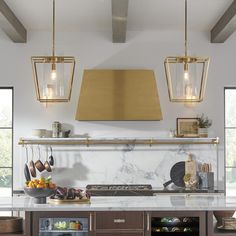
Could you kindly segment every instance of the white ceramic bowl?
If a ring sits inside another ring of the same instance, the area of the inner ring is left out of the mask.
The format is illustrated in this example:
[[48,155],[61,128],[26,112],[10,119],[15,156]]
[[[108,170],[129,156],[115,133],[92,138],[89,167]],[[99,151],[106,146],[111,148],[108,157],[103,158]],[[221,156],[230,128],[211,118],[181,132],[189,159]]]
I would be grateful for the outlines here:
[[33,136],[38,137],[40,138],[45,137],[46,133],[46,129],[34,129],[32,133]]

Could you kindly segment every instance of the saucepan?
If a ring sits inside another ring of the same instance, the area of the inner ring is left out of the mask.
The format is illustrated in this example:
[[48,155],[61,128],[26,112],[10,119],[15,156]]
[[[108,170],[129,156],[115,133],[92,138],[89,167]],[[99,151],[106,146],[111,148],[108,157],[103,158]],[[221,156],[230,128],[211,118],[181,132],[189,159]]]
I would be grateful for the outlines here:
[[164,187],[166,188],[169,184],[173,183],[178,187],[184,187],[185,185],[183,178],[184,178],[185,172],[185,162],[183,161],[179,162],[178,162],[173,165],[170,171],[170,180],[163,184]]
[[45,166],[44,165],[40,159],[41,159],[40,148],[38,145],[38,150],[39,158],[35,163],[35,167],[39,170],[37,171],[43,172],[41,171],[45,170]]

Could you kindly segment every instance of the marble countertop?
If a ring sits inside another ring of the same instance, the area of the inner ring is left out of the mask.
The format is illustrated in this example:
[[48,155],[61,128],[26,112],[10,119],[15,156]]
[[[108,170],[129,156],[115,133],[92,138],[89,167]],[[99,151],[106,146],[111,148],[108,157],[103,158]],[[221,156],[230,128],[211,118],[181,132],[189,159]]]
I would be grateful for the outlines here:
[[35,204],[33,198],[23,196],[21,197],[3,198],[5,197],[0,198],[0,211],[190,211],[192,210],[197,211],[226,210],[236,210],[236,197],[210,196],[186,196],[172,195],[170,196],[154,196],[132,197],[91,197],[91,204]]

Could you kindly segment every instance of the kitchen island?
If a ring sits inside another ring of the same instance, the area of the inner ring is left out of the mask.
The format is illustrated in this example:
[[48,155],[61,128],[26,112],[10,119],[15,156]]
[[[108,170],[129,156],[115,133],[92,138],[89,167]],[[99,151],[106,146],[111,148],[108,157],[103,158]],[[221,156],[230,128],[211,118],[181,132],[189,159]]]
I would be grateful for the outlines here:
[[[91,197],[91,204],[35,204],[32,198],[26,197],[0,198],[0,211],[24,211],[26,220],[25,231],[25,236],[64,235],[109,236],[123,236],[144,235],[148,236],[155,235],[189,235],[191,234],[187,232],[181,233],[177,232],[165,233],[158,232],[159,229],[155,222],[160,222],[160,219],[172,217],[176,219],[189,218],[196,220],[198,229],[196,234],[192,233],[191,235],[210,236],[220,236],[225,235],[225,232],[214,228],[213,223],[213,211],[231,211],[236,209],[236,198],[232,197],[214,196],[184,196],[174,195],[166,196],[125,197]],[[83,231],[68,231],[47,229],[42,229],[42,226],[49,222],[47,219],[54,219],[81,219],[84,225]],[[227,233],[227,235],[236,235],[236,232]]]

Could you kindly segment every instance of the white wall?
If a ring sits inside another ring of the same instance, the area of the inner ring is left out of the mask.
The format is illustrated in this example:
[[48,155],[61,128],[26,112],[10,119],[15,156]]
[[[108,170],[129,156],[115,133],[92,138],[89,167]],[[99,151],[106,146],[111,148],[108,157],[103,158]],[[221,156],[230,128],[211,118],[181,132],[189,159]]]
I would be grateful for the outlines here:
[[[28,44],[13,44],[2,32],[0,36],[0,63],[1,67],[0,86],[14,86],[15,97],[14,112],[14,188],[20,188],[24,181],[22,175],[22,167],[24,162],[21,148],[17,144],[20,137],[30,136],[33,128],[44,128],[51,129],[52,122],[56,120],[73,125],[75,134],[88,133],[92,136],[155,136],[174,128],[176,123],[176,117],[193,117],[197,114],[205,113],[214,120],[211,130],[212,136],[219,136],[223,144],[224,109],[223,90],[224,86],[236,86],[235,72],[236,36],[231,37],[225,44],[210,44],[208,33],[194,32],[190,33],[190,54],[202,56],[210,56],[211,60],[205,99],[202,103],[190,108],[180,104],[169,103],[163,65],[164,60],[166,56],[183,54],[183,32],[166,31],[154,32],[144,31],[146,32],[128,32],[126,44],[112,44],[110,32],[78,33],[57,33],[57,54],[72,55],[76,57],[76,69],[71,102],[63,104],[54,104],[47,107],[37,101],[32,76],[30,57],[38,55],[49,55],[51,51],[51,32],[28,32]],[[84,68],[146,68],[155,70],[164,121],[156,122],[79,122],[74,120],[79,93],[82,73]]]

